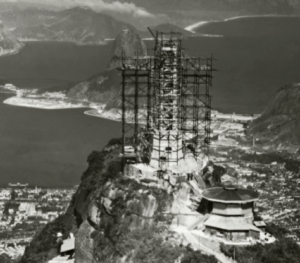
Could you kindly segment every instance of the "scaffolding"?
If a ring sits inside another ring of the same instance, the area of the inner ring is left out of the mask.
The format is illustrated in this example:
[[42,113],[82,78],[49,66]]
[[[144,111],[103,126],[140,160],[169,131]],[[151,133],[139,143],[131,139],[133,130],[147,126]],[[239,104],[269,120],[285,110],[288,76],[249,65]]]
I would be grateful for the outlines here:
[[173,32],[169,33],[163,33],[161,32],[156,34],[156,42],[154,50],[153,86],[153,113],[154,127],[153,146],[151,160],[151,164],[154,166],[162,166],[163,164],[178,165],[178,163],[183,157],[183,144],[181,126],[182,126],[180,105],[183,80],[182,53],[182,37],[180,33]]
[[183,76],[184,82],[182,86],[181,104],[182,120],[182,129],[186,146],[186,152],[191,150],[196,157],[202,155],[209,156],[209,149],[211,134],[211,99],[210,90],[212,86],[213,60],[212,56],[209,58],[191,58],[189,57],[184,59],[184,72]]
[[123,147],[123,156],[127,156],[125,148],[128,143],[128,138],[131,138],[130,142],[134,149],[136,160],[146,162],[155,167],[159,167],[171,165],[178,165],[179,161],[188,156],[193,156],[197,159],[201,154],[209,156],[211,112],[211,102],[210,89],[212,85],[213,58],[193,58],[185,56],[182,50],[182,37],[180,33],[176,32],[165,33],[157,32],[155,36],[154,56],[122,58],[122,125]]
[[[144,132],[150,130],[151,96],[152,85],[151,82],[151,64],[151,59],[138,57],[128,58],[123,57],[121,66],[122,74],[122,128],[123,156],[126,156],[126,150],[125,146],[129,143],[134,147],[135,154],[138,154],[139,146],[142,141],[149,149],[149,140],[145,141],[143,140],[146,135],[145,133],[141,139],[141,127],[144,127]],[[134,156],[136,160],[140,156]],[[123,158],[123,159],[125,163],[125,158]]]

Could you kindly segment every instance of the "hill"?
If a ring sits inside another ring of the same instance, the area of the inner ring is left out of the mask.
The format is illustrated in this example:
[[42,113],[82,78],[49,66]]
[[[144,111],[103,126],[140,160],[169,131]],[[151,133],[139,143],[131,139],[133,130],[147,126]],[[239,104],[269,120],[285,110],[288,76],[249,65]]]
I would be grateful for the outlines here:
[[120,58],[125,57],[141,56],[146,56],[147,54],[147,48],[145,44],[141,39],[140,37],[135,31],[127,29],[124,29],[116,38],[113,45],[111,53],[111,58],[108,67],[110,69],[119,67],[121,64]]
[[[81,182],[66,212],[45,226],[41,231],[36,234],[30,244],[26,249],[20,263],[39,263],[43,260],[49,260],[57,255],[56,233],[61,232],[65,240],[71,232],[75,235],[75,262],[86,263],[134,262],[135,263],[154,262],[175,263],[173,262],[188,263],[198,262],[215,263],[220,262],[213,256],[203,255],[199,247],[195,250],[195,237],[190,240],[189,231],[183,232],[176,232],[176,226],[185,227],[195,223],[195,212],[201,208],[201,198],[193,191],[189,182],[183,180],[172,186],[170,179],[162,179],[163,183],[152,179],[143,179],[132,171],[129,178],[121,172],[121,161],[118,155],[121,150],[121,139],[112,139],[102,151],[94,151],[87,157],[88,167],[81,177]],[[221,262],[232,262],[221,253],[223,253],[228,257],[234,258],[243,263],[270,262],[274,263],[287,262],[296,263],[299,257],[300,249],[296,243],[285,238],[286,230],[268,224],[268,231],[276,236],[277,242],[269,244],[256,244],[252,246],[237,246],[234,253],[234,247],[222,244],[219,249],[214,241],[214,255],[218,256],[223,255]],[[202,249],[206,247],[208,240],[203,237]],[[205,220],[205,216],[198,213],[198,216]],[[197,225],[201,222],[196,217]]]
[[23,44],[18,41],[5,27],[1,22],[0,24],[0,56],[10,54],[12,54],[20,50],[23,46]]
[[1,17],[4,22],[10,29],[13,35],[20,40],[55,41],[60,41],[71,42],[82,45],[91,44],[89,45],[105,44],[105,39],[114,38],[125,28],[136,29],[128,23],[122,22],[114,18],[107,14],[102,13],[98,13],[88,8],[75,7],[70,9],[59,11],[54,11],[50,10],[29,8],[25,9],[19,8],[9,9],[5,9],[0,12]]
[[[20,263],[34,263],[41,262],[42,258],[48,260],[56,255],[55,250],[55,233],[62,232],[65,239],[72,231],[75,235],[76,240],[75,251],[75,261],[83,263],[94,262],[133,262],[137,263],[144,262],[159,262],[172,263],[181,256],[181,262],[190,263],[192,259],[202,262],[214,263],[218,261],[212,256],[204,255],[185,246],[178,234],[168,229],[172,221],[170,210],[180,207],[188,212],[190,208],[186,207],[181,200],[189,197],[190,188],[186,182],[182,182],[180,187],[176,188],[168,186],[174,194],[170,193],[164,188],[159,187],[155,184],[148,182],[139,182],[135,179],[122,176],[121,170],[121,161],[117,156],[121,149],[121,140],[113,139],[102,151],[92,152],[88,158],[88,167],[81,177],[81,183],[70,204],[67,212],[45,226],[41,232],[36,234],[31,243],[27,248]],[[199,198],[193,194],[193,200]],[[189,222],[187,218],[181,222]]]
[[[175,24],[181,27],[186,27],[201,21],[206,21],[223,20],[231,17],[251,15],[273,14],[282,14],[287,15],[296,14],[300,14],[300,0],[220,0],[201,0],[197,1],[193,0],[154,0],[150,1],[146,0],[130,0],[135,4],[146,9],[150,12],[158,15],[155,17],[163,17],[165,22]],[[127,0],[118,0],[123,3],[128,2]],[[163,23],[161,22],[157,24]]]
[[256,119],[250,126],[248,131],[250,135],[260,140],[262,143],[270,145],[291,144],[300,145],[300,137],[299,133],[300,125],[300,103],[299,105],[300,97],[300,84],[289,84],[279,89],[276,93],[271,99],[268,105],[262,114],[260,118]]

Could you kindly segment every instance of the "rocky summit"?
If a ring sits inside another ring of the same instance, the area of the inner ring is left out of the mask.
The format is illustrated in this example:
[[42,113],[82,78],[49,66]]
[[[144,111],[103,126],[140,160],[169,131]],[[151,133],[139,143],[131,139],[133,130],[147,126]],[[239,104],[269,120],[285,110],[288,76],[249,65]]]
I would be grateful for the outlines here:
[[111,53],[111,59],[109,65],[109,69],[116,68],[120,66],[121,64],[121,58],[124,57],[130,57],[137,56],[142,57],[147,55],[147,49],[145,43],[143,42],[138,34],[132,30],[126,28],[116,37]]
[[293,144],[300,145],[300,136],[298,131],[300,127],[300,83],[296,84],[290,84],[283,87],[279,89],[271,99],[268,105],[264,111],[261,116],[252,123],[249,128],[249,134],[253,136],[260,141],[265,144],[273,144],[277,145],[284,144]]
[[0,56],[14,53],[20,50],[23,46],[23,44],[16,39],[5,27],[2,23],[1,21],[0,23]]
[[102,151],[96,151],[91,153],[88,158],[88,167],[81,177],[81,183],[70,204],[67,212],[45,226],[43,230],[35,235],[31,243],[27,248],[21,262],[41,262],[42,259],[49,260],[57,255],[56,242],[56,233],[61,232],[65,240],[71,232],[75,235],[75,262],[83,263],[118,262],[163,262],[167,263],[186,262],[192,258],[199,261],[214,263],[218,261],[212,256],[204,255],[190,248],[183,234],[172,231],[172,227],[191,226],[200,220],[201,215],[196,211],[200,203],[200,188],[196,191],[195,186],[186,181],[175,185],[167,179],[141,179],[139,175],[130,169],[122,172],[120,159],[118,155],[121,149],[121,140],[113,138]]

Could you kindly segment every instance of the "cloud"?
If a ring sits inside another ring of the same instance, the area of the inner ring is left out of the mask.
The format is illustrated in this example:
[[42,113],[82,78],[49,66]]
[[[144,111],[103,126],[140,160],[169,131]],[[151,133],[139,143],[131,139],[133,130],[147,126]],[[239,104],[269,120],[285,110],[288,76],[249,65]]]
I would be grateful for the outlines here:
[[95,11],[99,12],[103,12],[107,11],[115,13],[129,14],[135,17],[147,17],[152,18],[156,17],[145,9],[137,6],[133,3],[122,3],[118,1],[106,2],[102,0],[1,0],[1,2],[16,2],[14,3],[23,2],[41,4],[45,4],[54,6],[62,8],[70,8],[78,6],[85,6],[90,8]]

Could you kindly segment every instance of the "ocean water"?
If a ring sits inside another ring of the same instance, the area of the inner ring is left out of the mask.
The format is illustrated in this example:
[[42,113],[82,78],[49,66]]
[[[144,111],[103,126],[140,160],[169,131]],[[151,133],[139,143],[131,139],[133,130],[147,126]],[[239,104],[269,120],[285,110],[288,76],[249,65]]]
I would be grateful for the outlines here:
[[186,44],[187,51],[194,55],[199,55],[204,56],[211,53],[217,59],[214,64],[217,70],[214,74],[212,94],[213,94],[213,107],[221,110],[225,112],[250,113],[261,113],[267,105],[271,97],[280,87],[289,83],[300,83],[300,77],[299,71],[300,67],[300,34],[298,33],[300,25],[300,17],[245,17],[226,21],[209,23],[199,27],[196,31],[203,34],[222,35],[224,37],[210,37],[192,38]]
[[[223,34],[225,37],[195,37],[184,40],[185,53],[194,56],[208,56],[212,53],[217,60],[214,63],[217,70],[214,74],[212,93],[213,97],[212,103],[214,108],[225,112],[248,113],[259,113],[263,111],[274,92],[283,85],[293,82],[300,82],[300,36],[298,32],[300,20],[265,18],[250,19],[237,19],[225,22],[207,24],[196,30],[206,34]],[[99,150],[106,144],[109,139],[121,136],[121,124],[107,120],[84,115],[84,109],[60,110],[51,111],[18,107],[0,104],[0,187],[10,182],[17,182],[51,186],[68,186],[79,183],[81,175],[86,168],[86,160],[89,153],[93,150]],[[78,46],[68,43],[46,43],[28,42],[24,48],[18,54],[0,58],[0,77],[21,87],[32,88],[45,88],[55,85],[77,81],[85,79],[105,69],[109,59],[112,42],[105,46]],[[0,100],[4,100],[10,95],[0,94]],[[147,41],[147,46],[153,49],[153,41]]]
[[[4,186],[11,182],[18,182],[46,186],[71,186],[80,182],[80,177],[86,168],[86,160],[89,153],[94,150],[100,150],[105,146],[109,139],[121,136],[121,124],[104,119],[92,117],[83,114],[85,109],[55,110],[46,110],[20,107],[16,107],[0,103],[0,186]],[[87,78],[105,69],[109,58],[110,45],[104,46],[78,46],[69,43],[41,42],[28,42],[24,48],[16,55],[0,57],[0,78],[13,83],[19,87],[30,88],[45,88],[64,83],[70,83]],[[0,102],[11,96],[6,94],[0,94]]]
[[80,46],[70,43],[44,42],[26,42],[26,46],[21,51],[15,55],[10,56],[0,57],[0,78],[5,79],[20,87],[31,88],[42,88],[49,87],[63,83],[66,83],[83,80],[100,72],[106,69],[109,60],[112,41],[108,45],[98,46]]
[[[86,160],[89,153],[95,150],[100,150],[112,138],[116,138],[121,136],[121,123],[99,118],[91,117],[83,114],[85,109],[51,110],[41,110],[37,109],[12,106],[0,103],[0,145],[1,149],[0,154],[0,186],[4,186],[11,182],[15,183],[18,182],[44,186],[71,186],[80,183],[80,177],[87,166]],[[8,95],[0,94],[0,99],[3,101]]]

